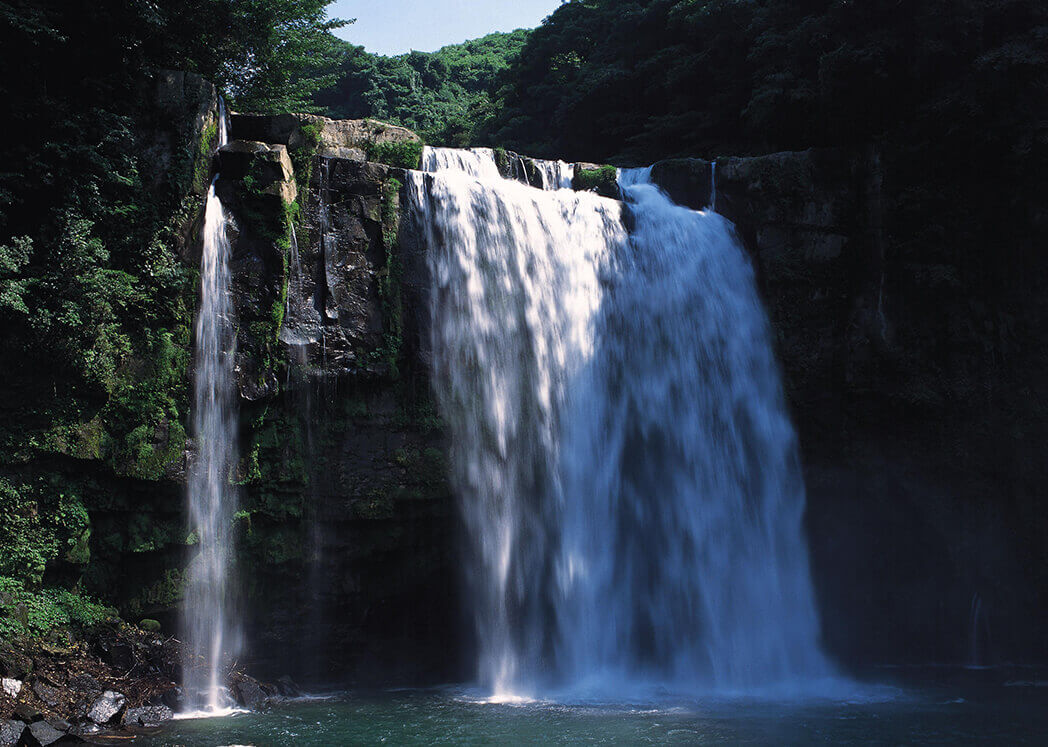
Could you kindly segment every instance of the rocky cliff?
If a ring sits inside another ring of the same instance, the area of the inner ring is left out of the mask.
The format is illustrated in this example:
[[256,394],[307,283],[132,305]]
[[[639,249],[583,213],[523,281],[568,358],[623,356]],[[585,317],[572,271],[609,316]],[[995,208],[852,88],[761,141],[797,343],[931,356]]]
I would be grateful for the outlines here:
[[[190,273],[198,264],[202,198],[212,175],[232,220],[240,428],[238,541],[239,609],[254,671],[309,680],[422,682],[459,677],[470,641],[461,634],[456,506],[447,484],[443,427],[431,401],[427,361],[428,278],[425,258],[405,210],[404,169],[417,166],[421,143],[412,132],[373,121],[335,121],[306,115],[232,116],[231,143],[215,154],[217,98],[208,83],[172,72],[157,78],[138,147],[153,167],[146,188],[188,197],[173,211],[162,241]],[[959,294],[949,262],[914,262],[893,249],[905,241],[881,186],[891,175],[877,149],[811,151],[717,161],[682,159],[655,164],[652,177],[678,202],[700,209],[711,203],[733,222],[754,263],[775,330],[789,398],[801,436],[809,490],[808,530],[827,646],[847,664],[969,660],[974,646],[986,660],[1027,660],[1048,655],[1036,629],[1045,612],[1045,522],[1036,500],[1045,470],[1032,452],[1045,439],[1044,408],[1033,395],[1039,363],[1021,325],[981,328]],[[140,360],[138,380],[170,395],[174,404],[147,421],[135,421],[135,449],[95,448],[92,434],[121,433],[110,421],[87,421],[69,438],[16,463],[21,474],[47,468],[78,487],[90,516],[89,555],[70,553],[55,572],[81,574],[87,590],[116,604],[127,618],[151,617],[172,631],[187,551],[183,510],[189,333],[196,295],[190,285],[172,351],[170,379],[159,380]],[[538,186],[541,178],[530,158],[496,151],[503,174]],[[585,163],[577,166],[575,187],[614,193],[606,168]],[[1016,346],[1008,361],[996,358],[1002,338]],[[983,621],[970,620],[975,599]]]

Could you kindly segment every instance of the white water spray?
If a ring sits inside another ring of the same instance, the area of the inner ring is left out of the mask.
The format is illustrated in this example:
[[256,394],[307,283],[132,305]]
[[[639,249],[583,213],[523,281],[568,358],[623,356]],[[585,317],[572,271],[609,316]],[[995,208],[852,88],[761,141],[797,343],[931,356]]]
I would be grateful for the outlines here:
[[[541,508],[558,477],[558,445],[564,399],[581,365],[593,352],[593,322],[601,300],[600,269],[626,245],[618,203],[589,194],[541,191],[507,179],[475,177],[492,171],[472,162],[465,171],[439,165],[435,174],[410,173],[413,209],[427,236],[434,283],[432,302],[433,375],[440,408],[450,427],[453,475],[472,542],[471,583],[480,649],[479,678],[494,693],[507,693],[529,679],[543,644],[537,625],[527,622],[540,614],[544,591],[536,572],[551,558],[550,532]],[[427,165],[467,163],[469,157],[428,150]]]
[[[229,478],[236,459],[236,429],[233,363],[235,340],[230,293],[230,245],[227,233],[227,218],[213,181],[207,196],[201,266],[201,293],[195,331],[195,365],[192,428],[196,448],[188,479],[188,505],[192,533],[196,540],[196,552],[188,567],[183,614],[185,646],[184,686],[188,708],[219,712],[229,707],[223,681],[223,658],[231,652],[234,632],[227,617],[231,558],[231,522],[237,499]],[[220,101],[219,128],[219,148],[226,143],[225,105]]]
[[621,173],[634,229],[626,236],[620,203],[585,193],[535,190],[498,177],[488,153],[427,151],[423,161],[433,174],[411,173],[412,208],[427,241],[433,281],[431,342],[434,388],[451,437],[452,474],[471,541],[471,592],[479,643],[479,678],[500,699],[566,689],[616,695],[641,682],[680,688],[751,692],[822,677],[831,671],[818,648],[818,628],[801,525],[804,497],[794,433],[786,413],[768,327],[745,256],[722,217],[675,206],[649,182],[650,168]]
[[574,165],[561,161],[552,161],[533,159],[533,163],[542,178],[541,188],[545,190],[570,189],[574,175]]
[[805,498],[795,434],[786,412],[767,319],[760,305],[750,265],[723,217],[676,206],[649,181],[650,168],[623,172],[619,178],[634,217],[629,254],[620,264],[603,303],[594,354],[570,400],[561,447],[562,500],[559,523],[557,661],[569,680],[615,690],[644,679],[677,688],[743,692],[795,689],[799,681],[817,679],[831,672],[818,647],[819,630],[801,524]]

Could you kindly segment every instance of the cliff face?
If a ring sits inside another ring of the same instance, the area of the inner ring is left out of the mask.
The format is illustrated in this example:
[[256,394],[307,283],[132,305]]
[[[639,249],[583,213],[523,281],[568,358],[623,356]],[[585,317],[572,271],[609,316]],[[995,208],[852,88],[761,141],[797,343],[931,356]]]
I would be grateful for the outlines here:
[[[422,147],[412,132],[371,122],[336,122],[315,117],[251,117],[234,115],[230,144],[218,154],[219,192],[236,225],[233,249],[234,304],[239,321],[237,370],[241,397],[241,502],[239,547],[243,613],[252,665],[263,674],[289,673],[302,680],[422,683],[456,676],[459,659],[454,504],[447,486],[441,427],[430,400],[428,375],[420,351],[425,264],[401,231],[403,169],[366,158],[397,160]],[[240,137],[266,138],[271,142],[247,141]]]
[[[233,117],[232,142],[212,159],[217,111],[214,89],[197,78],[172,72],[156,81],[153,112],[144,118],[141,148],[155,166],[149,189],[190,195],[172,216],[167,245],[191,268],[198,266],[202,199],[212,173],[232,219],[240,436],[238,539],[239,609],[253,666],[259,673],[317,679],[418,683],[458,677],[470,642],[462,635],[456,510],[446,476],[444,433],[431,399],[427,363],[428,267],[405,208],[403,167],[416,165],[420,143],[411,132],[373,122],[335,122],[311,116]],[[884,205],[882,182],[891,178],[880,153],[831,150],[718,160],[715,207],[734,222],[754,265],[774,326],[789,399],[801,437],[809,492],[808,533],[827,646],[847,663],[1032,659],[1048,655],[1035,627],[1047,611],[1044,544],[1048,531],[1036,496],[1048,476],[1033,450],[1046,439],[1044,407],[1034,395],[1040,362],[1025,328],[983,330],[958,289],[949,262],[916,262],[888,248],[900,244],[892,205]],[[154,617],[172,631],[187,551],[183,514],[189,334],[196,297],[190,287],[167,384],[176,407],[147,422],[136,451],[91,448],[92,420],[75,432],[84,436],[6,468],[27,474],[45,469],[77,484],[90,515],[89,559],[64,560],[57,572],[82,574],[88,590],[114,602],[131,618]],[[652,177],[681,204],[703,209],[712,199],[712,164],[688,159],[656,163]],[[497,153],[505,175],[537,184],[535,164],[515,154]],[[593,188],[608,189],[602,169],[593,166]],[[1001,361],[1002,336],[1014,352]],[[139,382],[153,381],[139,361]]]

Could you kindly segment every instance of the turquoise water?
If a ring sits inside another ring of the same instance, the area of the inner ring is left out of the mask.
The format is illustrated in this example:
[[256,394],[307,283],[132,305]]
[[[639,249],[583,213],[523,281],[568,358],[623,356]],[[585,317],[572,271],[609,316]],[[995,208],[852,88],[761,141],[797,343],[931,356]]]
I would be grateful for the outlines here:
[[322,699],[304,699],[284,703],[263,714],[239,714],[219,719],[181,720],[157,735],[136,740],[137,745],[214,745],[489,744],[710,744],[785,745],[823,743],[846,744],[1048,744],[1048,687],[1041,683],[1012,684],[1008,685],[925,686],[918,688],[871,687],[850,700],[813,699],[798,703],[716,698],[674,699],[629,704],[536,702],[513,704],[484,702],[465,689],[446,688],[362,694],[345,693]]

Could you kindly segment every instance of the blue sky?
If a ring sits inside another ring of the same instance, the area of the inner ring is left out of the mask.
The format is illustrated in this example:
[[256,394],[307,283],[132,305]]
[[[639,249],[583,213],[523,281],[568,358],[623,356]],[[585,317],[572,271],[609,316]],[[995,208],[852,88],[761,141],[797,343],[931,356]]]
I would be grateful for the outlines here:
[[399,54],[412,50],[433,51],[443,46],[479,37],[494,31],[507,31],[538,26],[544,17],[560,5],[560,0],[337,0],[329,7],[332,17],[357,18],[356,22],[337,31],[337,35],[372,52],[389,55]]

